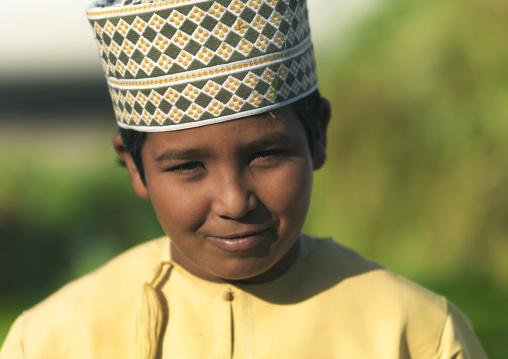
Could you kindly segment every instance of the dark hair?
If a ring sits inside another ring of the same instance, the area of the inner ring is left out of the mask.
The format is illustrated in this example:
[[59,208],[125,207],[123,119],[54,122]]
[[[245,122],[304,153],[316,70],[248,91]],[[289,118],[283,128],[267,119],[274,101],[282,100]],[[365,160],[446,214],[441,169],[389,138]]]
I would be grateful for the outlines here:
[[[318,118],[321,105],[321,97],[318,90],[316,90],[309,95],[290,104],[293,109],[304,126],[311,154],[313,156],[314,142],[314,137],[317,127]],[[129,129],[119,128],[120,134],[123,141],[124,148],[131,157],[140,175],[142,181],[145,182],[144,172],[141,155],[141,151],[146,138],[146,132],[141,132]]]

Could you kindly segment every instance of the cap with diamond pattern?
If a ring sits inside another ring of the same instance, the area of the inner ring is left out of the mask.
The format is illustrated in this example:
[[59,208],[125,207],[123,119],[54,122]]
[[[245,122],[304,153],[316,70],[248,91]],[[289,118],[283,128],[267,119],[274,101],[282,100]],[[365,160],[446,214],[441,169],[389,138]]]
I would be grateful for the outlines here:
[[268,111],[291,103],[309,94],[317,88],[317,76],[308,20],[306,0],[175,0],[171,1],[143,0],[119,0],[112,5],[106,0],[98,0],[88,8],[87,15],[94,32],[102,64],[105,71],[117,121],[119,126],[147,132],[161,132],[196,127],[230,120]]

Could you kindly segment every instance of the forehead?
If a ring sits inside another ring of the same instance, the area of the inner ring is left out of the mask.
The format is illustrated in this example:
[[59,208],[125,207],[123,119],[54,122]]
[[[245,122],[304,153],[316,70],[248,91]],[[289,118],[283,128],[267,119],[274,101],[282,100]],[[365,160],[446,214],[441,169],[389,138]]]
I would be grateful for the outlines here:
[[153,148],[162,146],[182,148],[195,147],[203,148],[214,146],[225,147],[237,144],[240,145],[260,140],[265,137],[295,139],[305,138],[304,128],[291,106],[286,106],[275,110],[261,114],[211,125],[176,131],[172,131],[159,133],[148,133],[146,139],[144,146]]

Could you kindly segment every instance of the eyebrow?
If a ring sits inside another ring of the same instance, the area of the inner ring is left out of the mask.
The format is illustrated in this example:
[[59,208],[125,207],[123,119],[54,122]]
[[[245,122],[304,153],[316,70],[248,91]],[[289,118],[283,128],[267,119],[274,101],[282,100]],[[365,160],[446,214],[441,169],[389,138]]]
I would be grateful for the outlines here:
[[[206,157],[210,153],[204,148],[198,148],[196,149],[188,149],[180,151],[178,150],[169,149],[165,151],[154,160],[158,163],[174,160],[186,160]],[[259,151],[277,145],[284,144],[291,141],[291,137],[284,133],[274,133],[276,134],[271,134],[265,137],[247,144],[241,148],[242,151],[251,152]]]
[[198,157],[202,157],[206,155],[206,151],[202,149],[190,149],[181,151],[168,149],[154,160],[158,163],[171,160],[186,160]]
[[274,133],[251,143],[246,145],[244,149],[249,152],[254,152],[258,151],[274,146],[278,145],[285,144],[291,141],[291,137],[284,133]]

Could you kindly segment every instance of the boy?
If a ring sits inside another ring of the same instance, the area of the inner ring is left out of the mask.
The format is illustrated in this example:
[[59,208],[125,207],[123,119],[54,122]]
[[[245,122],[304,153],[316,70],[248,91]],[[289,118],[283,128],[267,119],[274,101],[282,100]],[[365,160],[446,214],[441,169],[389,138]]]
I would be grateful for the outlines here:
[[313,171],[323,166],[326,156],[326,131],[330,116],[330,104],[319,96],[305,0],[181,0],[171,1],[121,0],[112,4],[102,0],[88,10],[107,77],[120,131],[113,139],[114,148],[126,164],[136,195],[150,199],[167,237],[145,243],[117,257],[93,273],[70,284],[16,320],[1,352],[0,358],[391,358],[482,358],[486,357],[464,316],[446,300],[389,273],[384,268],[331,241],[313,238],[300,233],[309,207]]

